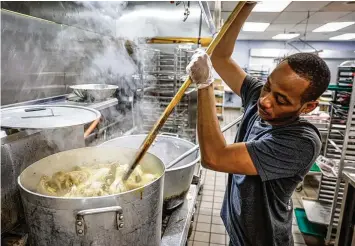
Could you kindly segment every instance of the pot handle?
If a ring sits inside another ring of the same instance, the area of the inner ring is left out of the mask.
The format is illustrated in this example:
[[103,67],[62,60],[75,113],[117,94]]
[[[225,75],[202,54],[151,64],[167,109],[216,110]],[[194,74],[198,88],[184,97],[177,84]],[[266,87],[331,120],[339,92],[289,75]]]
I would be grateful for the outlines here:
[[84,236],[85,234],[85,223],[84,216],[96,214],[111,212],[116,212],[116,224],[117,228],[115,229],[119,230],[124,227],[123,220],[123,211],[121,207],[119,206],[112,206],[110,207],[97,208],[91,209],[81,210],[76,213],[76,232],[78,236]]
[[163,132],[158,135],[166,136],[170,136],[177,137],[178,139],[179,135],[178,134],[166,132]]

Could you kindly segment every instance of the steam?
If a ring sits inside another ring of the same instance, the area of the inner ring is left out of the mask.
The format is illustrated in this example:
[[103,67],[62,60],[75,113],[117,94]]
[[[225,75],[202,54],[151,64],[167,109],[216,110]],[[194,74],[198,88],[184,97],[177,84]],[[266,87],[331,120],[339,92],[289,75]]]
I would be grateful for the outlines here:
[[[73,84],[93,83],[110,84],[119,86],[123,98],[130,98],[138,89],[143,90],[143,79],[146,86],[153,86],[156,82],[154,77],[146,78],[139,77],[140,72],[143,65],[151,64],[154,59],[154,55],[146,50],[153,47],[146,44],[144,39],[156,36],[159,31],[156,24],[150,21],[151,16],[142,14],[142,6],[127,9],[128,2],[121,2],[81,1],[74,4],[84,7],[81,9],[76,7],[72,12],[65,12],[65,18],[59,19],[55,24],[56,16],[48,16],[55,19],[53,23],[49,23],[25,17],[21,17],[8,13],[9,18],[2,23],[2,33],[8,36],[3,42],[2,54],[5,53],[7,62],[1,69],[8,72],[10,79],[5,79],[3,83],[9,83],[12,87],[21,86],[13,90],[20,93],[14,95],[18,101],[30,100],[58,95],[58,91],[70,92],[69,86]],[[149,98],[137,97],[133,111],[146,113],[146,117],[135,121],[136,125],[141,129],[147,121],[155,122],[164,108],[160,106],[156,98]],[[37,9],[30,3],[26,3],[31,9],[31,14],[49,15],[48,9]],[[124,113],[119,110],[113,109],[109,114],[117,118],[122,118]],[[177,21],[173,19],[159,26],[160,29],[171,29],[171,24]],[[183,12],[179,9],[173,13],[182,16]],[[21,81],[21,83],[13,83],[12,80]],[[22,39],[14,41],[17,37]],[[30,98],[36,93],[35,98]]]

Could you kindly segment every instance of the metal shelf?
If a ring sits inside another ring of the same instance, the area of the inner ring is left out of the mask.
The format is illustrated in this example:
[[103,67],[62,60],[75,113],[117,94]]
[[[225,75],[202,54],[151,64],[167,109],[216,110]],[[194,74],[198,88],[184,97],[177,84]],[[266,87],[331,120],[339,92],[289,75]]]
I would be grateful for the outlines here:
[[[316,201],[303,201],[307,216],[311,217],[309,221],[314,221],[321,222],[328,226],[325,240],[327,245],[334,240],[339,220],[339,214],[344,192],[344,183],[342,179],[342,174],[343,170],[352,169],[355,171],[355,119],[354,107],[355,105],[355,91],[353,87],[355,84],[355,79],[353,75],[352,80],[354,81],[350,84],[342,78],[342,67],[338,68],[338,84],[329,86],[327,90],[334,91],[333,100],[330,106],[330,124],[325,149],[325,156],[332,159],[337,162],[336,169],[334,177],[328,177],[322,175],[318,193],[318,197]],[[347,87],[341,86],[343,82]],[[349,105],[344,104],[349,100]]]

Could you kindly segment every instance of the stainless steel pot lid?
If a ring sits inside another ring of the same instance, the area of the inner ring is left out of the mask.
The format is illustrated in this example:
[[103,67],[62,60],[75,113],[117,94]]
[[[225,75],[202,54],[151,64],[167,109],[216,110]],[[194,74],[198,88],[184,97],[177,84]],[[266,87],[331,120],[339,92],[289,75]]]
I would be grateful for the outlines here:
[[73,126],[78,125],[83,125],[92,122],[97,119],[101,117],[100,112],[94,109],[84,107],[69,105],[31,105],[29,106],[23,106],[6,108],[1,110],[1,127],[9,128],[24,129],[43,129],[65,127]]

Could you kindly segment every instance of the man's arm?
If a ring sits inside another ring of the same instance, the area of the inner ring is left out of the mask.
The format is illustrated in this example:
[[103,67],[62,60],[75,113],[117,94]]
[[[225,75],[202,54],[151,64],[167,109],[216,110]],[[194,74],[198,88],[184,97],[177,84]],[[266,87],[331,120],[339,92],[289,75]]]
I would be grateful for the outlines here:
[[227,145],[224,137],[220,129],[218,119],[216,116],[216,111],[214,97],[214,90],[212,85],[198,91],[198,136],[202,160],[202,164],[207,168],[217,171],[230,173],[250,175],[257,175],[256,169],[246,147],[245,143],[238,143]]
[[216,71],[227,84],[236,94],[240,96],[241,86],[246,76],[246,74],[243,70],[231,57],[234,50],[234,46],[238,35],[245,21],[256,4],[257,3],[246,3],[241,10],[239,14],[214,50],[211,56],[211,60],[214,68]]

